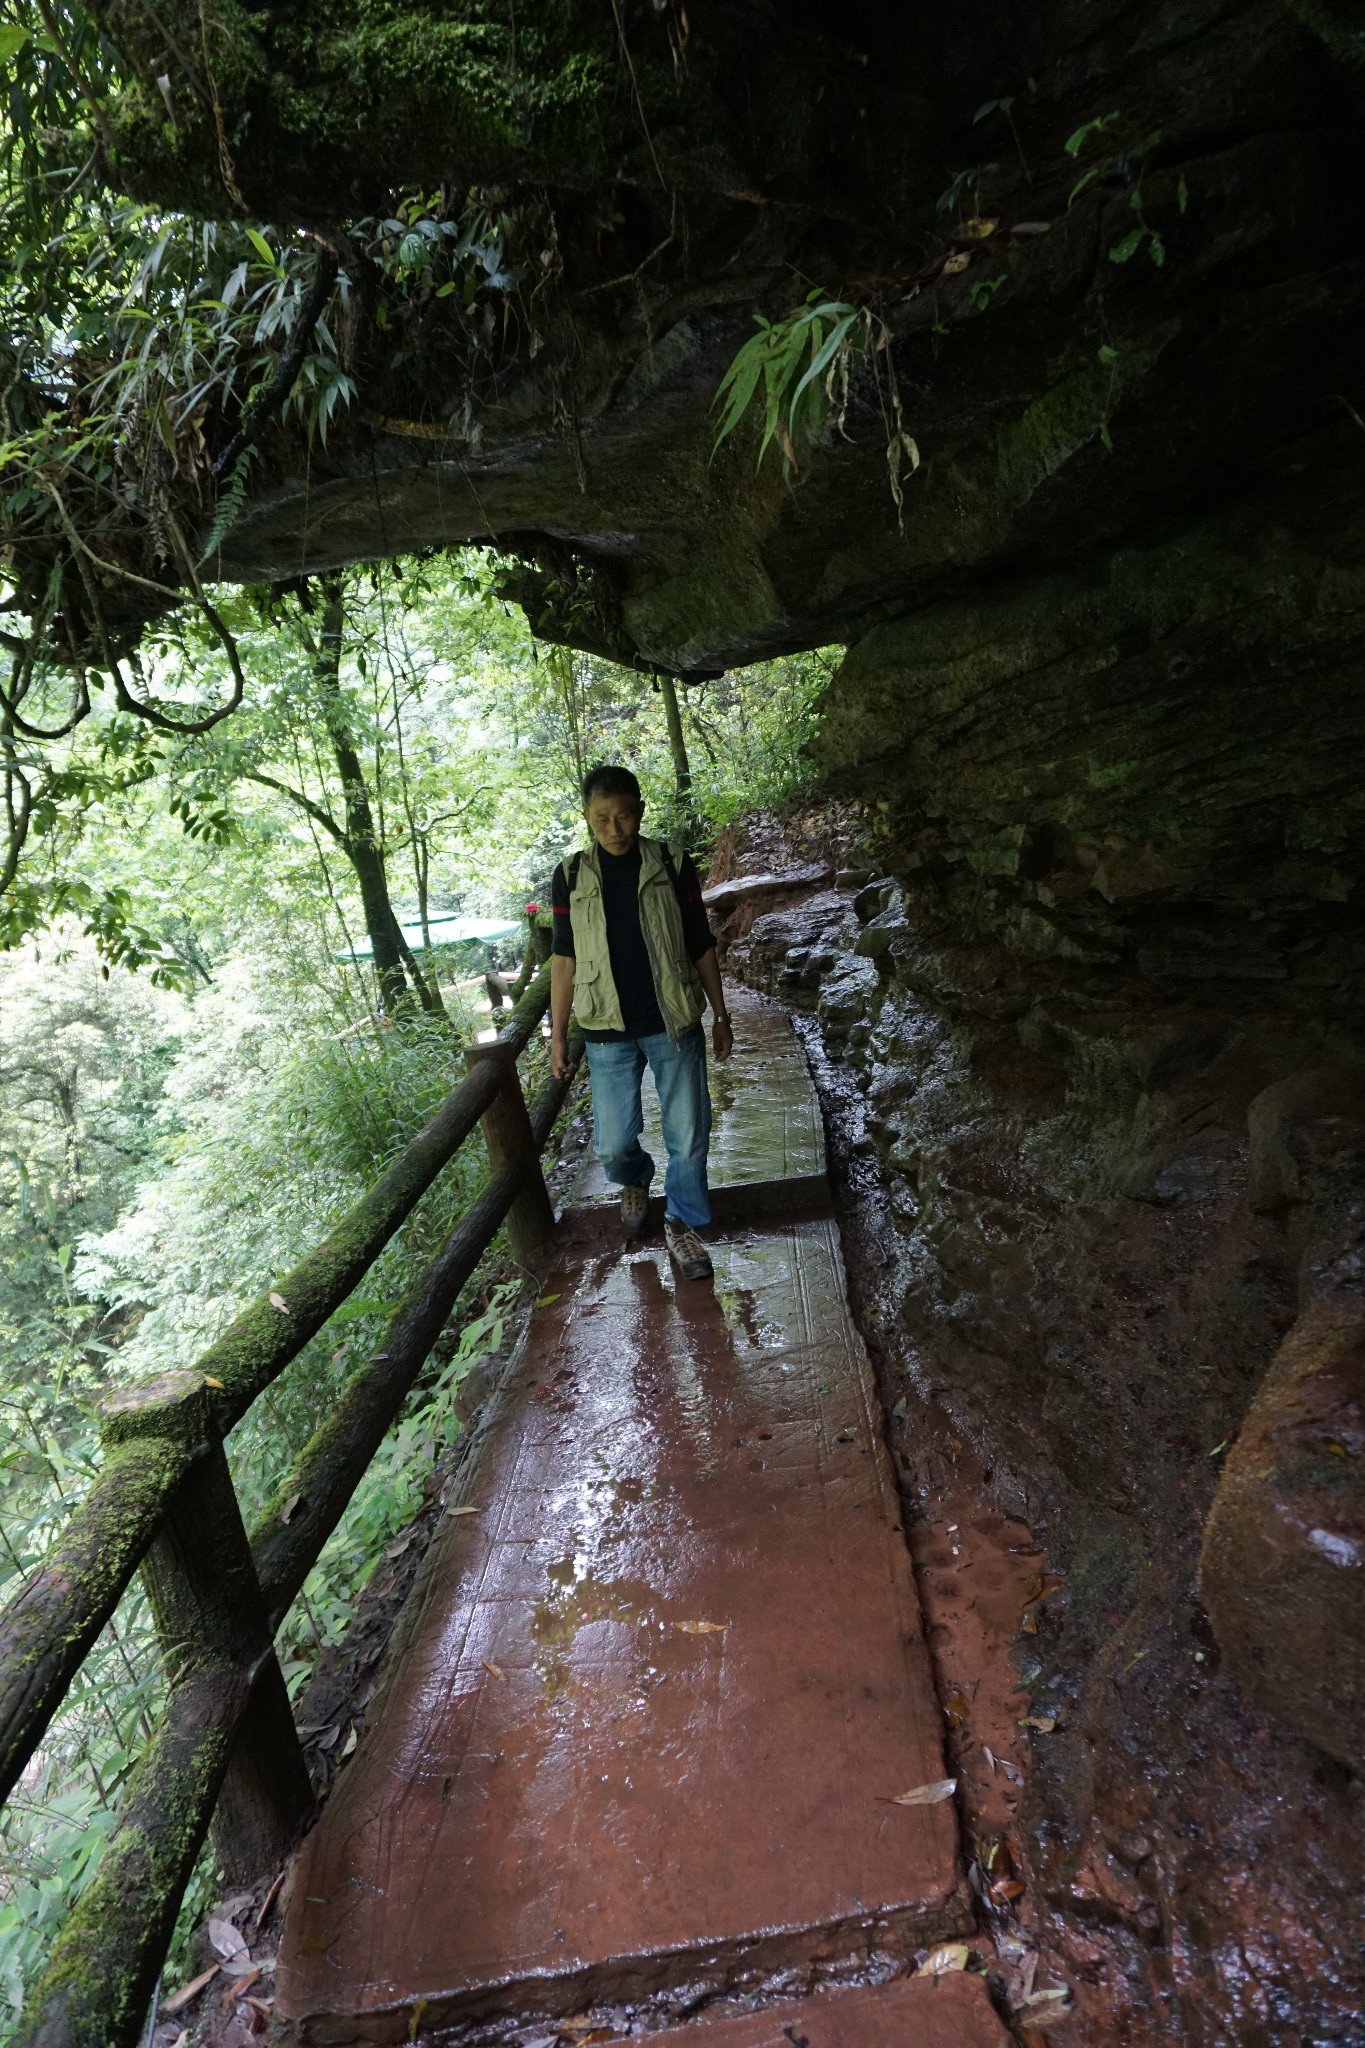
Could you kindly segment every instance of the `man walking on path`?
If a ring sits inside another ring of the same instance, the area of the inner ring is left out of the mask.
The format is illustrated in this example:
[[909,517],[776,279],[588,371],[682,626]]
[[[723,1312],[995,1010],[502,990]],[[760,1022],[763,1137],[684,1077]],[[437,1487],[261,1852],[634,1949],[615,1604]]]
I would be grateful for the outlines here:
[[640,835],[644,806],[635,774],[619,765],[591,769],[583,783],[584,813],[594,844],[561,862],[553,877],[552,1071],[562,1079],[570,1072],[566,1028],[574,1008],[587,1045],[593,1104],[595,1147],[609,1179],[621,1187],[621,1217],[628,1233],[644,1229],[654,1162],[642,1148],[641,1080],[647,1063],[654,1074],[667,1153],[665,1235],[668,1249],[685,1277],[698,1280],[712,1274],[711,1259],[696,1232],[711,1221],[706,1165],[712,1121],[702,1017],[706,998],[714,1011],[713,1044],[716,1060],[727,1060],[734,1044],[716,954],[693,861],[684,850]]

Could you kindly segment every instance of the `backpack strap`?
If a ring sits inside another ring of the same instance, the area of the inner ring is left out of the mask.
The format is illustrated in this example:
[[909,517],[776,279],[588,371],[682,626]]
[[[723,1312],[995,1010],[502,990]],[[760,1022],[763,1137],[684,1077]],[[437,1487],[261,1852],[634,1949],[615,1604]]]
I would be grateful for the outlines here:
[[577,885],[582,859],[582,850],[572,853],[569,859],[561,864],[564,872],[567,886],[567,893],[571,897]]
[[[666,841],[659,842],[663,862],[679,904],[680,909],[684,908],[681,881],[675,861],[675,847]],[[676,849],[677,854],[685,858],[686,850],[679,843]]]

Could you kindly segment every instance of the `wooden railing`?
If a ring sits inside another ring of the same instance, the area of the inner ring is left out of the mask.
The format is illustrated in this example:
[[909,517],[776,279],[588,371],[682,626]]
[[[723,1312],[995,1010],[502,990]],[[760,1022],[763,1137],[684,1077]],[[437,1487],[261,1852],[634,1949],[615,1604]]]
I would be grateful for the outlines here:
[[[95,1877],[68,1918],[19,2024],[18,2048],[126,2048],[137,2041],[195,1861],[209,1830],[230,1880],[250,1881],[279,1864],[307,1821],[314,1797],[272,1638],[398,1413],[460,1293],[505,1220],[513,1253],[528,1261],[549,1237],[554,1220],[538,1160],[571,1083],[550,1080],[528,1113],[516,1064],[548,1006],[549,967],[535,978],[495,1041],[468,1049],[466,1078],[368,1194],[270,1294],[245,1311],[193,1366],[119,1391],[101,1409],[104,1469],[47,1559],[0,1615],[0,1800],[10,1795],[134,1574],[141,1568],[167,1670],[167,1707],[133,1776]],[[375,1356],[352,1376],[251,1533],[244,1528],[222,1437],[334,1313],[479,1122],[494,1172],[412,1294],[397,1311]]]

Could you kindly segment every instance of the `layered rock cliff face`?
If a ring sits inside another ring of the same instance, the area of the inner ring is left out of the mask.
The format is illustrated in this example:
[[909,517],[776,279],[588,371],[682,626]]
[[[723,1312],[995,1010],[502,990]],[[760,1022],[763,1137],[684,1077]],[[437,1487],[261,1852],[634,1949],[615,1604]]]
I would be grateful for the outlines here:
[[[835,678],[819,752],[833,775],[872,792],[862,844],[880,855],[873,878],[731,920],[730,966],[811,1017],[842,1189],[846,1239],[904,1473],[923,1468],[926,1441],[973,1460],[989,1498],[1039,1534],[1065,1581],[1015,1650],[1038,1723],[1022,1835],[1044,1909],[1044,1945],[1082,1993],[1067,2039],[1245,2047],[1354,2040],[1365,1989],[1353,1933],[1360,1858],[1362,1423],[1361,1193],[1365,1190],[1357,933],[1320,833],[1284,794],[1282,842],[1257,824],[1258,804],[1293,777],[1252,752],[1212,684],[1183,701],[1167,660],[1126,636],[1112,614],[1138,586],[1179,612],[1178,578],[1119,562],[1110,581],[1003,594],[987,618],[945,607],[939,631],[887,629]],[[849,772],[856,734],[903,741]],[[1296,715],[1289,690],[1262,705],[1268,733]],[[1186,768],[1205,801],[1172,812]],[[1009,669],[1007,646],[1034,683],[1030,703]]]
[[1023,569],[874,629],[851,648],[829,691],[815,753],[827,787],[863,800],[869,884],[759,918],[734,950],[742,969],[818,1018],[847,1149],[852,1235],[892,1400],[902,1384],[978,1450],[998,1501],[1042,1531],[1068,1584],[1024,1649],[1035,1713],[1062,1724],[1036,1743],[1025,1833],[1060,1957],[1098,1999],[1081,2038],[1236,2044],[1351,2040],[1365,1992],[1351,1940],[1365,1738],[1365,936],[1362,921],[1361,533],[1354,489],[1304,472],[1133,545],[1088,554],[1062,573]]

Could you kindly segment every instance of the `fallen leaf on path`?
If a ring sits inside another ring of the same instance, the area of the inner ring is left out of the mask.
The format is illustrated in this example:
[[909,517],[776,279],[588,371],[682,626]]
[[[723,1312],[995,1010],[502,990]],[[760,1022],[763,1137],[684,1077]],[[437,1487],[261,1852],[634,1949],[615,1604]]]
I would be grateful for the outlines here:
[[260,1966],[253,1961],[248,1953],[244,1953],[225,1959],[222,1965],[224,1975],[235,1980],[252,1979],[261,1974]]
[[985,240],[996,232],[999,223],[996,218],[974,216],[963,223],[963,233],[975,240]]
[[302,1499],[302,1494],[296,1493],[287,1499],[281,1511],[281,1522],[283,1526],[288,1526]]
[[358,1731],[355,1725],[352,1725],[345,1743],[339,1753],[342,1759],[349,1757],[356,1749],[358,1741]]
[[723,1634],[729,1624],[709,1621],[683,1621],[676,1624],[681,1632],[691,1635]]
[[1039,1958],[1037,1950],[1029,1950],[1024,1955],[1019,1973],[1017,1987],[1011,1994],[1010,2002],[1017,2010],[1032,1994],[1039,1964]]
[[929,1805],[940,1803],[952,1797],[957,1787],[957,1779],[947,1778],[921,1785],[893,1798],[891,1802],[904,1806]]
[[972,259],[970,252],[962,251],[949,256],[943,266],[943,274],[949,276],[958,274],[967,268]]
[[562,2020],[557,2023],[557,2030],[559,2036],[580,2039],[598,2030],[598,2023],[589,2015],[583,2014]]
[[1033,1730],[1040,1733],[1049,1733],[1054,1731],[1058,1724],[1056,1716],[1047,1715],[1030,1715],[1022,1719],[1018,1725],[1024,1728]]
[[1025,1999],[1018,2009],[1028,2024],[1046,2023],[1052,2017],[1059,2017],[1062,2011],[1070,2003],[1071,1993],[1068,1987],[1062,1986],[1035,1992]]
[[287,1303],[277,1291],[271,1291],[268,1297],[270,1304],[280,1312],[286,1314],[291,1313]]
[[475,1515],[483,1511],[479,1506],[458,1506],[449,1511],[453,1517],[462,1517]]
[[485,1657],[481,1662],[485,1670],[496,1679],[502,1682],[507,1682],[505,1670]]
[[241,1933],[229,1919],[214,1915],[208,1919],[208,1933],[211,1944],[221,1957],[230,1958],[243,1954],[247,1948],[247,1943]]
[[997,1882],[989,1888],[992,1899],[999,1903],[1008,1903],[1022,1896],[1025,1890],[1024,1886],[1018,1879],[1005,1879]]
[[215,1964],[185,1984],[169,1998],[162,2001],[160,2008],[162,2015],[174,2016],[184,2009],[219,1973],[220,1965]]
[[968,1944],[964,1942],[950,1942],[937,1945],[919,1967],[917,1974],[934,1976],[965,1970],[970,1954]]
[[208,1388],[219,1391],[226,1391],[224,1383],[220,1380],[212,1376],[205,1375],[203,1378],[203,1385]]
[[1022,1616],[1020,1624],[1020,1632],[1027,1635],[1038,1635],[1038,1623],[1036,1614],[1029,1608]]
[[560,1294],[557,1292],[543,1295],[537,1299],[536,1306],[547,1306],[552,1304],[560,1298]]

